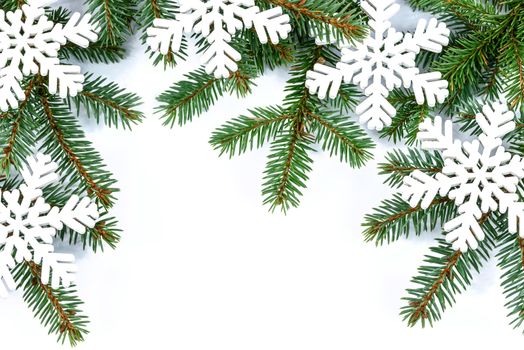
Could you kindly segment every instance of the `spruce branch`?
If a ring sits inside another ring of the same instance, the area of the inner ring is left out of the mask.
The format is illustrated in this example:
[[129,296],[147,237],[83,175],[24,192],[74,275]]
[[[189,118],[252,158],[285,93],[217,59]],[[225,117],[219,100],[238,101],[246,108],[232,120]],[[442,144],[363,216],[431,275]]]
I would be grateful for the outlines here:
[[19,108],[15,111],[8,111],[0,120],[0,141],[2,146],[3,154],[1,161],[2,172],[8,172],[12,165],[18,166],[22,160],[26,158],[31,152],[30,148],[34,141],[32,118],[27,111],[34,92],[37,80],[34,78],[28,80],[24,92],[24,100],[20,103]]
[[[264,197],[264,203],[269,205],[272,211],[279,207],[285,212],[291,208],[299,205],[299,200],[306,185],[312,164],[309,153],[314,151],[313,145],[318,142],[322,149],[348,163],[353,167],[359,167],[372,157],[370,150],[374,147],[373,143],[360,127],[346,118],[341,111],[336,111],[330,103],[321,103],[317,97],[311,95],[306,85],[306,72],[320,59],[332,58],[332,54],[328,48],[316,46],[311,39],[307,39],[296,50],[290,78],[285,89],[287,93],[281,106],[253,109],[248,116],[242,116],[226,123],[213,134],[211,141],[212,146],[222,154],[227,153],[231,156],[244,153],[246,150],[261,147],[268,142],[272,142],[265,173],[262,193]],[[339,108],[355,104],[355,95],[348,89],[345,101],[334,102]]]
[[262,192],[264,199],[264,204],[270,205],[270,210],[275,210],[279,205],[284,213],[291,207],[297,207],[299,203],[299,198],[302,194],[301,189],[306,187],[305,183],[308,179],[308,173],[312,170],[311,166],[313,162],[307,152],[312,150],[310,146],[311,140],[309,140],[301,134],[301,127],[294,120],[290,133],[284,134],[273,141],[265,172],[264,181]]
[[[75,87],[69,87],[71,94],[76,96],[63,99],[51,94],[53,81],[39,74],[23,74],[26,78],[19,83],[24,91],[24,99],[17,104],[17,108],[0,114],[0,146],[2,150],[0,161],[1,168],[0,185],[2,192],[20,188],[21,176],[14,176],[15,171],[20,169],[28,157],[41,151],[56,161],[61,178],[60,183],[43,188],[45,200],[53,206],[63,208],[73,194],[83,197],[86,193],[107,210],[112,206],[117,189],[112,175],[106,168],[99,154],[86,139],[75,116],[71,113],[73,109],[85,111],[87,116],[108,125],[127,128],[141,121],[143,114],[137,109],[141,102],[139,97],[102,78],[94,78],[90,75],[77,74],[69,79],[81,81],[84,77],[83,91],[73,91]],[[24,299],[42,324],[62,342],[67,341],[73,346],[82,341],[87,333],[88,321],[80,309],[82,302],[76,295],[75,287],[54,289],[43,282],[41,262],[37,263],[26,261],[18,265],[13,272],[18,288],[24,291]],[[51,43],[60,46],[58,61],[73,58],[86,62],[103,63],[116,62],[122,58],[124,51],[122,44],[131,33],[130,24],[135,14],[135,2],[119,0],[87,0],[88,4],[95,13],[94,21],[102,24],[102,40],[86,49],[70,43],[61,46],[61,42]],[[66,227],[57,234],[58,238],[71,244],[80,244],[84,249],[90,249],[95,252],[108,248],[115,248],[120,238],[120,232],[115,219],[106,211],[102,211],[100,220],[83,234]],[[64,25],[71,19],[71,12],[62,8],[51,10],[46,8],[46,15],[50,21]],[[25,1],[4,0],[0,3],[2,10],[20,8]],[[59,81],[59,88],[64,88],[65,81]]]
[[267,142],[274,138],[286,128],[293,117],[280,107],[269,107],[267,108],[257,108],[250,111],[251,116],[241,116],[228,122],[218,129],[213,132],[210,143],[215,149],[219,150],[221,155],[225,153],[232,157],[237,154],[239,155],[255,148],[260,148]]
[[117,223],[115,218],[109,217],[108,213],[104,213],[100,216],[102,217],[93,228],[88,229],[84,234],[80,235],[67,228],[61,231],[58,236],[61,240],[71,245],[81,244],[84,250],[89,247],[96,254],[99,250],[103,252],[106,246],[112,249],[115,249],[121,238],[120,233],[121,232],[117,227]]
[[15,274],[15,280],[24,293],[23,298],[40,322],[49,329],[49,334],[55,334],[59,342],[63,343],[67,340],[71,346],[75,346],[84,340],[84,336],[88,333],[86,327],[89,321],[80,308],[83,303],[76,295],[76,291],[74,286],[68,289],[60,289],[56,290],[41,282],[41,267],[33,262],[22,262],[16,267]]
[[112,194],[115,190],[112,186],[115,182],[110,175],[105,169],[100,156],[91,146],[89,142],[85,140],[84,134],[79,127],[76,120],[63,105],[61,101],[49,95],[43,94],[39,97],[42,105],[42,117],[46,119],[47,123],[41,122],[42,127],[37,138],[43,140],[43,145],[44,153],[53,155],[53,159],[58,161],[61,167],[65,177],[69,177],[72,182],[80,184],[82,188],[85,188],[89,194],[94,196],[100,204],[106,207],[110,207],[114,199]]
[[341,161],[348,163],[352,167],[362,167],[366,162],[372,158],[372,154],[368,151],[374,147],[373,143],[359,125],[342,116],[326,114],[320,115],[309,110],[307,114],[313,121],[311,131],[318,136],[316,140],[321,145],[323,150],[329,152],[331,156],[339,156]]
[[[417,287],[406,290],[410,296],[403,298],[408,304],[401,309],[401,314],[410,326],[414,326],[419,322],[423,328],[427,324],[433,326],[434,322],[440,320],[443,312],[455,303],[455,296],[465,290],[471,283],[474,272],[478,273],[484,262],[488,260],[495,245],[494,238],[489,235],[481,242],[477,250],[470,250],[465,253],[452,249],[451,245],[442,239],[437,239],[438,245],[431,248],[431,253],[425,257],[424,264],[418,270],[418,275],[412,278],[412,283]],[[483,224],[488,220],[488,216],[484,216],[480,221],[483,226],[491,226]],[[496,231],[488,230],[490,234],[496,235]]]
[[88,11],[93,14],[93,21],[100,25],[99,41],[106,45],[121,46],[132,33],[131,30],[131,24],[136,14],[136,0],[86,0],[88,7]]
[[89,48],[79,48],[78,46],[71,44],[67,44],[63,46],[60,52],[60,58],[66,60],[75,59],[81,62],[86,62],[98,64],[101,63],[107,64],[112,63],[116,63],[124,59],[125,55],[125,51],[122,46],[101,44],[102,43],[96,43],[89,46]]
[[507,234],[500,237],[498,246],[501,249],[497,255],[499,261],[498,265],[503,271],[501,278],[503,287],[507,302],[505,306],[508,308],[509,312],[508,316],[511,320],[510,324],[517,328],[521,327],[524,321],[524,239]]
[[[109,43],[102,39],[97,42],[90,44],[88,48],[81,47],[71,42],[69,42],[62,46],[59,52],[59,58],[66,60],[73,58],[81,62],[100,63],[115,63],[121,61],[124,57],[125,51],[121,44],[122,43]],[[71,11],[61,7],[60,7],[48,13],[49,18],[52,22],[66,25],[72,15]]]
[[434,63],[435,68],[442,73],[449,82],[451,94],[446,106],[453,106],[457,101],[474,98],[483,93],[487,93],[491,96],[496,96],[503,93],[507,95],[512,108],[519,109],[524,101],[524,29],[522,24],[524,17],[524,4],[520,1],[486,2],[480,2],[473,0],[438,1],[422,0],[410,0],[411,4],[419,9],[430,11],[447,20],[448,24],[456,29],[451,43]]
[[299,35],[304,36],[313,34],[329,41],[332,35],[338,41],[346,39],[353,40],[360,40],[366,33],[364,25],[362,23],[363,15],[358,3],[354,1],[341,2],[336,0],[321,1],[317,0],[261,0],[258,2],[263,2],[282,7],[294,20],[294,26],[295,30]]
[[399,187],[403,182],[404,178],[416,170],[421,171],[429,175],[433,175],[441,171],[444,165],[441,155],[437,152],[433,152],[411,148],[406,151],[395,150],[386,154],[386,162],[379,164],[380,175],[388,175],[385,183],[392,187]]
[[176,82],[170,89],[163,93],[158,97],[159,105],[157,110],[162,113],[162,117],[165,119],[164,124],[172,127],[176,124],[182,126],[191,121],[194,115],[198,115],[209,110],[209,109],[219,97],[223,95],[225,88],[225,84],[224,80],[215,78],[207,74],[202,68],[196,71],[188,73],[183,80]]
[[427,209],[423,209],[419,206],[413,208],[400,197],[397,193],[392,199],[387,199],[382,202],[379,207],[375,209],[373,213],[366,215],[363,224],[364,230],[363,234],[366,242],[373,242],[378,246],[385,243],[389,244],[397,241],[402,237],[408,238],[414,230],[416,236],[420,235],[424,232],[431,232],[451,219],[456,215],[456,208],[452,200],[446,197],[434,199]]
[[114,126],[118,128],[120,125],[124,128],[130,128],[134,124],[141,122],[144,114],[136,109],[141,103],[140,97],[136,94],[127,92],[115,83],[111,82],[108,83],[106,79],[100,77],[93,79],[92,75],[87,75],[83,91],[76,96],[68,98],[69,103],[74,103],[78,113],[80,113],[80,106],[84,107],[88,118],[94,118],[99,123],[103,116],[104,123],[108,126]]

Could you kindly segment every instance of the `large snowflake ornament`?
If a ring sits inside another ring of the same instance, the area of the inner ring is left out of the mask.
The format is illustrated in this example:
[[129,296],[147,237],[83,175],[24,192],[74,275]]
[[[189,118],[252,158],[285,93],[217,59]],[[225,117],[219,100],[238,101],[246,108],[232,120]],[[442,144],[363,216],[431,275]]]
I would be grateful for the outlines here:
[[386,98],[393,89],[403,86],[413,90],[418,104],[422,104],[427,101],[429,106],[434,106],[437,102],[442,103],[449,96],[448,85],[439,72],[421,73],[415,62],[415,58],[421,49],[437,53],[442,51],[443,46],[448,45],[450,32],[444,23],[440,23],[434,18],[428,21],[424,19],[419,20],[415,34],[397,32],[389,20],[393,17],[400,7],[394,0],[362,0],[361,6],[369,16],[370,35],[362,43],[358,43],[353,47],[344,44],[340,45],[341,53],[341,60],[334,68],[323,64],[316,64],[313,70],[308,72],[307,86],[313,94],[318,94],[319,98],[324,99],[328,94],[330,98],[336,98],[342,83],[351,83],[358,84],[365,93],[366,97],[356,110],[362,123],[368,123],[368,128],[380,130],[385,126],[389,126],[396,113],[395,109]]
[[79,66],[61,64],[58,55],[59,48],[69,42],[84,47],[97,40],[97,34],[98,28],[90,23],[91,18],[89,14],[82,16],[78,13],[74,13],[66,24],[53,23],[45,14],[44,7],[56,0],[29,0],[22,8],[13,12],[5,12],[0,9],[0,109],[4,111],[10,108],[18,108],[18,101],[25,98],[24,92],[21,86],[21,80],[26,76],[39,73],[44,76],[49,76],[48,90],[55,95],[58,91],[62,99],[69,95],[74,96],[82,90],[84,77],[81,73]]
[[214,74],[218,78],[227,78],[230,74],[238,69],[236,62],[240,61],[242,55],[234,48],[230,44],[233,35],[238,31],[244,28],[248,29],[254,27],[260,42],[267,43],[268,39],[276,45],[280,39],[285,39],[290,31],[289,16],[282,14],[282,8],[276,7],[263,11],[256,6],[254,0],[180,0],[180,7],[176,19],[171,20],[165,19],[155,19],[152,27],[148,29],[148,45],[155,51],[159,51],[165,55],[171,50],[176,53],[180,50],[184,34],[194,33],[201,34],[207,39],[209,46],[203,55],[202,60],[208,74]]
[[35,157],[29,157],[26,165],[21,172],[24,182],[19,188],[12,191],[0,191],[0,296],[6,297],[8,290],[13,290],[17,287],[11,271],[18,262],[32,261],[42,266],[41,280],[45,285],[50,283],[53,288],[57,288],[61,285],[67,287],[73,282],[75,269],[73,254],[54,253],[53,238],[57,232],[65,226],[80,234],[85,233],[86,227],[93,228],[99,216],[97,205],[87,197],[81,199],[73,194],[62,208],[49,206],[42,196],[42,189],[47,185],[57,180],[58,176],[56,172],[57,164],[51,161],[50,157],[40,154]]
[[405,200],[413,207],[420,205],[424,209],[428,208],[437,195],[446,196],[453,200],[458,208],[458,216],[445,224],[444,229],[447,233],[446,238],[448,242],[453,243],[453,248],[464,252],[478,247],[478,242],[485,238],[479,223],[482,215],[491,211],[497,211],[508,216],[508,228],[511,233],[518,233],[524,239],[524,202],[519,201],[517,187],[520,180],[524,178],[524,159],[505,150],[500,138],[515,129],[514,113],[509,111],[506,103],[496,102],[484,106],[483,111],[476,116],[476,120],[483,133],[473,142],[463,142],[453,139],[452,122],[448,120],[443,124],[441,117],[436,117],[434,121],[427,120],[421,124],[419,138],[422,142],[422,148],[442,150],[444,166],[441,172],[432,177],[420,171],[416,171],[406,178],[401,191]]

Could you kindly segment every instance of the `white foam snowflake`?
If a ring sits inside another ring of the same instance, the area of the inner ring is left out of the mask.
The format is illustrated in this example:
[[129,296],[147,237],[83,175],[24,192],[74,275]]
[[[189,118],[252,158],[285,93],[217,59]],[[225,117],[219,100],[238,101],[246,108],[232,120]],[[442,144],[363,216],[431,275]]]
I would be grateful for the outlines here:
[[24,261],[32,261],[41,265],[41,281],[45,284],[51,283],[52,288],[57,288],[61,285],[67,287],[73,282],[76,269],[73,254],[54,253],[53,238],[63,225],[80,234],[85,233],[86,227],[93,228],[99,216],[97,205],[87,197],[81,199],[75,195],[71,196],[65,205],[61,208],[49,206],[42,196],[44,187],[58,179],[56,163],[52,162],[50,157],[39,154],[35,157],[29,157],[21,173],[24,182],[19,188],[12,191],[0,191],[0,296],[6,297],[8,290],[14,290],[16,286],[11,270],[18,263]]
[[18,108],[18,101],[25,98],[24,92],[21,86],[21,80],[26,76],[39,73],[44,76],[49,76],[48,88],[50,93],[54,94],[58,92],[63,99],[69,95],[74,96],[82,90],[84,78],[79,66],[61,64],[58,55],[59,48],[69,42],[84,47],[97,40],[97,28],[90,23],[92,17],[88,14],[82,17],[79,13],[74,13],[65,25],[52,23],[45,14],[44,7],[56,0],[29,0],[22,8],[13,12],[5,12],[0,9],[0,109],[4,111],[10,108]]
[[206,73],[225,78],[238,69],[236,62],[241,61],[241,55],[230,43],[234,34],[244,28],[254,28],[261,43],[267,43],[268,39],[276,45],[280,39],[285,39],[290,31],[289,16],[282,14],[282,8],[276,7],[261,12],[253,0],[180,0],[180,6],[176,19],[155,19],[152,27],[148,29],[148,45],[155,51],[159,51],[165,55],[171,50],[176,53],[180,50],[184,34],[194,33],[202,34],[210,45],[202,56],[202,61],[206,66]]
[[453,139],[452,122],[449,120],[444,123],[440,117],[436,117],[434,121],[427,120],[421,124],[419,138],[422,142],[422,148],[442,150],[445,165],[441,172],[432,177],[420,171],[416,171],[406,178],[401,191],[405,200],[413,207],[420,205],[424,209],[428,208],[438,193],[453,200],[458,208],[458,216],[444,225],[447,241],[453,244],[454,249],[465,251],[478,248],[478,241],[484,240],[484,233],[478,222],[482,215],[491,211],[507,212],[508,220],[508,228],[511,233],[518,233],[524,239],[524,202],[520,202],[517,190],[518,182],[524,178],[524,159],[517,155],[512,155],[503,147],[501,137],[515,129],[514,113],[509,110],[506,103],[497,102],[484,106],[483,111],[476,116],[476,120],[483,133],[473,142],[463,142]]
[[323,64],[316,64],[313,70],[308,72],[306,85],[313,94],[318,94],[319,98],[324,99],[328,94],[330,98],[336,98],[342,83],[351,83],[358,84],[365,93],[366,97],[356,110],[360,117],[361,123],[368,123],[368,128],[380,130],[385,126],[389,126],[396,113],[395,109],[386,98],[394,88],[404,87],[413,89],[418,104],[423,104],[426,100],[429,106],[434,106],[437,102],[442,103],[448,96],[448,83],[444,80],[439,72],[421,73],[415,62],[416,56],[422,49],[433,52],[441,52],[442,48],[448,44],[450,31],[444,23],[440,23],[434,18],[428,21],[424,19],[419,20],[415,34],[397,32],[392,26],[390,20],[401,6],[393,0],[363,0],[361,6],[369,16],[369,26],[372,32],[362,43],[358,43],[353,47],[345,45],[339,45],[341,50],[341,60],[334,68]]

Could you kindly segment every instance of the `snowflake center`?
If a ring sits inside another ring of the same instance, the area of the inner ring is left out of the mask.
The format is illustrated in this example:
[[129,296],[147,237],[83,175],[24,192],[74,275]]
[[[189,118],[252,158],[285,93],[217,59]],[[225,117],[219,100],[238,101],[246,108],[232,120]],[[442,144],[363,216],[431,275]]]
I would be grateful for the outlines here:
[[492,170],[494,169],[490,169],[488,166],[484,166],[477,169],[474,173],[478,183],[481,188],[485,187],[487,184],[494,183],[492,179]]
[[370,63],[376,65],[376,68],[382,67],[383,65],[389,58],[388,52],[382,49],[384,48],[381,47],[376,47],[369,51]]
[[12,39],[11,44],[12,48],[21,53],[27,52],[31,50],[30,49],[34,48],[34,44],[32,41],[35,35],[30,32],[25,30],[21,30],[21,32],[15,34],[10,38]]

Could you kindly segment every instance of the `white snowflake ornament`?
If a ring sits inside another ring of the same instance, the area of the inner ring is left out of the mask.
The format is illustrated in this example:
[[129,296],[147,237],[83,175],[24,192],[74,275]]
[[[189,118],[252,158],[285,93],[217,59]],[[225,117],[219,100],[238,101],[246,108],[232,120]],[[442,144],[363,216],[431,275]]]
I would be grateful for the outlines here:
[[509,110],[506,103],[497,102],[484,106],[483,111],[476,116],[476,120],[483,133],[473,142],[463,142],[453,139],[452,122],[449,120],[444,123],[440,117],[436,117],[434,121],[427,120],[421,124],[419,138],[422,142],[422,149],[436,149],[442,151],[444,162],[442,171],[433,177],[417,170],[406,178],[401,189],[403,197],[413,208],[419,205],[424,209],[428,208],[437,195],[447,196],[455,202],[459,215],[445,224],[444,229],[447,233],[446,238],[448,242],[453,243],[453,248],[464,252],[478,247],[478,242],[484,240],[484,233],[479,223],[482,215],[491,211],[497,211],[508,216],[508,228],[511,233],[518,233],[524,239],[524,202],[519,201],[517,187],[520,180],[524,178],[524,159],[517,155],[512,155],[503,147],[501,137],[515,129],[514,113]]
[[342,83],[357,83],[367,96],[355,111],[360,117],[361,123],[367,123],[370,129],[382,130],[384,126],[390,126],[393,118],[396,114],[396,109],[386,100],[391,91],[402,86],[413,89],[418,105],[427,102],[429,106],[434,106],[437,102],[442,103],[449,96],[448,85],[439,72],[423,73],[416,67],[415,58],[421,49],[437,53],[441,51],[443,47],[448,45],[450,32],[444,23],[440,23],[434,18],[430,20],[420,19],[414,34],[397,32],[389,21],[401,7],[393,0],[362,0],[361,6],[369,16],[370,37],[352,47],[343,44],[338,46],[341,50],[341,61],[334,67],[316,63],[313,70],[308,72],[306,85],[312,94],[317,94],[323,100],[328,94],[330,98],[336,98]]
[[285,39],[290,31],[289,16],[282,14],[282,8],[276,7],[261,12],[253,0],[180,0],[180,8],[176,18],[172,20],[164,19],[155,19],[152,27],[148,29],[148,44],[152,50],[159,51],[165,55],[171,50],[176,53],[180,50],[184,34],[196,33],[204,36],[210,45],[203,55],[202,61],[208,74],[213,74],[217,78],[227,78],[231,72],[237,71],[238,67],[236,63],[241,60],[241,54],[229,44],[234,34],[244,28],[248,29],[253,27],[261,43],[267,43],[269,39],[273,44],[277,44],[280,39]]
[[74,96],[82,90],[84,78],[79,66],[61,64],[58,55],[59,48],[69,42],[84,47],[97,40],[97,28],[90,23],[92,17],[88,14],[82,17],[79,13],[74,13],[65,25],[51,22],[45,14],[44,7],[56,0],[29,0],[20,9],[13,12],[5,12],[0,9],[0,110],[5,111],[10,107],[17,108],[19,101],[24,99],[25,95],[20,83],[24,77],[38,73],[44,76],[49,76],[48,90],[52,94],[58,93],[63,99],[69,95]]
[[84,234],[87,228],[94,227],[99,216],[97,205],[87,197],[81,199],[75,195],[71,196],[65,205],[61,208],[49,206],[42,196],[44,187],[58,179],[56,163],[52,162],[50,157],[40,154],[35,157],[29,157],[25,166],[21,172],[24,182],[19,188],[12,191],[0,191],[0,296],[5,297],[9,291],[17,288],[11,271],[17,263],[25,261],[32,261],[42,266],[41,281],[45,284],[50,284],[52,288],[67,287],[73,282],[76,270],[73,254],[54,253],[53,238],[57,232],[65,226],[80,234]]

